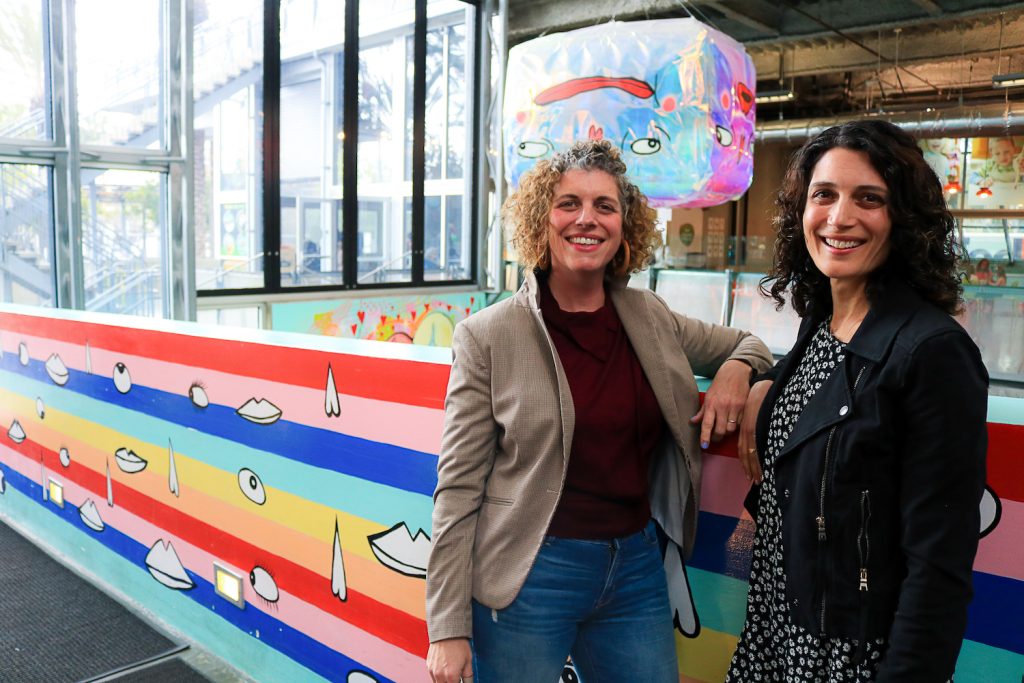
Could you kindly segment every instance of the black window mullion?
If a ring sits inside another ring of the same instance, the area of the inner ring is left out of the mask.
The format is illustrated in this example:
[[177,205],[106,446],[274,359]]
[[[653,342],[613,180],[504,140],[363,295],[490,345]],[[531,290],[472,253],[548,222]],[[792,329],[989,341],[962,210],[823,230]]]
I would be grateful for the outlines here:
[[264,271],[264,291],[281,291],[280,260],[281,242],[280,159],[280,97],[281,75],[280,40],[280,0],[264,0],[263,67],[263,97],[262,136],[262,174],[260,185],[262,191]]
[[347,0],[346,5],[343,63],[343,86],[344,92],[343,105],[342,194],[343,281],[346,288],[356,287],[358,272],[358,190],[357,177],[358,111],[360,89],[359,78],[359,0]]
[[412,191],[412,242],[411,279],[413,284],[422,284],[424,280],[424,265],[423,261],[424,249],[425,212],[424,195],[425,173],[425,129],[426,83],[427,19],[427,0],[415,0],[415,13],[413,61],[414,67],[413,90]]
[[464,199],[464,206],[468,207],[471,243],[470,260],[470,278],[477,282],[484,257],[480,246],[481,232],[476,226],[485,226],[485,203],[479,200],[483,191],[482,177],[486,166],[480,134],[483,126],[488,124],[485,117],[486,107],[481,105],[482,80],[490,78],[490,74],[482,71],[483,64],[490,64],[490,54],[486,60],[482,57],[486,49],[489,53],[490,47],[486,39],[487,33],[485,22],[489,21],[476,1],[466,0],[474,5],[473,15],[473,77],[471,81],[471,98],[466,107],[472,107],[472,123],[470,132],[473,142],[471,164],[468,168],[464,166],[464,173],[471,173],[470,197]]

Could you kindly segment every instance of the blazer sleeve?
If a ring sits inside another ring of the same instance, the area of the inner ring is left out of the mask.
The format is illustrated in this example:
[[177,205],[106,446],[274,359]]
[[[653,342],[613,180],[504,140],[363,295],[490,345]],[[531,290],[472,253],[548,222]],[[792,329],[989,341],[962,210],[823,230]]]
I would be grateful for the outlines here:
[[656,295],[652,295],[672,318],[675,335],[695,374],[710,378],[714,377],[721,365],[728,360],[739,360],[747,364],[757,373],[763,372],[771,366],[773,357],[766,345],[757,337],[747,332],[733,328],[706,322],[679,314],[671,310],[665,301]]
[[977,348],[964,331],[945,331],[922,342],[908,360],[899,413],[904,433],[899,495],[902,546],[908,569],[901,586],[887,653],[881,663],[877,683],[901,681],[944,682],[952,676],[967,623],[967,607],[972,595],[972,567],[979,540],[979,504],[985,484],[987,375]]
[[434,496],[432,523],[432,541],[426,578],[426,612],[428,633],[430,642],[455,637],[472,637],[471,599],[472,579],[472,553],[479,511],[487,478],[493,465],[499,427],[493,417],[490,387],[491,375],[488,356],[480,349],[470,329],[464,323],[456,326],[452,341],[453,361],[446,395],[444,425],[438,464],[438,481]]

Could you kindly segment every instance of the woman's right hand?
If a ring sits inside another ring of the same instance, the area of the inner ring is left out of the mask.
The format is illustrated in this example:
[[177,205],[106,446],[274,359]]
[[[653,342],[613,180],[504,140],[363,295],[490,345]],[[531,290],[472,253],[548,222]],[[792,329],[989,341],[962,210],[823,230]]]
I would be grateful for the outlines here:
[[739,459],[748,480],[756,484],[760,484],[762,480],[762,473],[756,448],[755,431],[758,414],[762,403],[772,384],[771,380],[763,380],[754,384],[750,389],[743,412],[738,441],[738,451]]
[[433,642],[429,646],[426,662],[433,683],[460,683],[460,679],[466,683],[473,683],[472,655],[469,640],[465,638],[452,638]]

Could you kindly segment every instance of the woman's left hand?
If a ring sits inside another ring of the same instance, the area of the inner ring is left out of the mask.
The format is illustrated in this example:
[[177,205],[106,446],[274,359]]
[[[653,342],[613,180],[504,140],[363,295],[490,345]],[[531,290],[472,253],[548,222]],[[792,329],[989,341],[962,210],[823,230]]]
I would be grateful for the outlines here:
[[700,440],[701,447],[706,449],[712,440],[717,441],[727,434],[735,432],[743,416],[743,411],[750,388],[751,367],[740,360],[729,360],[721,365],[705,395],[702,407],[691,419],[692,424],[701,424]]

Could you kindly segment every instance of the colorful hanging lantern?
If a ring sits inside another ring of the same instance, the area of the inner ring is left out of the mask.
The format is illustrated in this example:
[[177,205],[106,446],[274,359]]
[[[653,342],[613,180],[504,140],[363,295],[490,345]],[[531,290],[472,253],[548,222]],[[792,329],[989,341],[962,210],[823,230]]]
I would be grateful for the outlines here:
[[635,22],[615,22],[535,39],[510,49],[505,86],[504,119],[507,182],[514,188],[531,165],[580,139],[607,138],[622,149],[631,180],[642,189],[655,207],[711,206],[740,197],[749,187],[752,177],[755,72],[752,61],[735,39],[690,18]]

